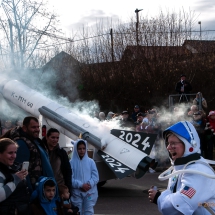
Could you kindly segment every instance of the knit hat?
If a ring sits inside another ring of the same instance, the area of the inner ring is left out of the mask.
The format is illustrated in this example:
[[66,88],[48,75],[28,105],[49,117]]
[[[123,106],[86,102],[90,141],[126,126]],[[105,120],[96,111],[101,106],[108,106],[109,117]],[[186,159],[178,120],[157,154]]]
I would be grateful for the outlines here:
[[215,111],[210,111],[208,116],[215,115]]

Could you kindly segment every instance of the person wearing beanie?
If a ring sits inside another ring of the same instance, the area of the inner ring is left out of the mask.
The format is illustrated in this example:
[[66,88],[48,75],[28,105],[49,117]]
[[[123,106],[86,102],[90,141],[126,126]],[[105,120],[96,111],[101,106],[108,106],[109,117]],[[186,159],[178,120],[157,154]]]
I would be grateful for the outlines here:
[[176,92],[182,95],[181,97],[180,95],[179,103],[182,102],[189,102],[190,97],[186,94],[189,94],[192,89],[192,87],[190,83],[190,81],[189,83],[186,79],[186,75],[184,74],[181,75],[181,80],[176,83],[175,90]]
[[122,129],[128,129],[132,131],[136,130],[135,129],[135,125],[132,121],[129,116],[129,112],[126,110],[125,110],[121,112],[121,115],[119,120],[119,124]]
[[187,121],[181,121],[167,128],[163,133],[172,166],[158,177],[161,180],[169,179],[168,186],[166,190],[161,193],[153,185],[149,192],[149,199],[151,203],[156,203],[158,206],[158,210],[164,215],[180,215],[184,214],[189,215],[203,215],[215,214],[215,171],[210,167],[209,163],[215,163],[214,161],[205,160],[200,154],[200,139],[193,125]]
[[137,114],[140,113],[140,107],[137,105],[135,105],[133,110],[134,110],[131,115],[131,118],[134,123],[137,121]]

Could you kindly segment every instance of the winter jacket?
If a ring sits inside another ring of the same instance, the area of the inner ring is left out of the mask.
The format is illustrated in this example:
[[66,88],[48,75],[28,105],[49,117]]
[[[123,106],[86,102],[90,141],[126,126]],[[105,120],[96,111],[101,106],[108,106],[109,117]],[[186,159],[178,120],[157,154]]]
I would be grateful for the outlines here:
[[[215,177],[215,174],[213,170],[205,159],[201,157],[200,152],[200,141],[197,133],[194,127],[191,123],[186,121],[182,121],[175,124],[164,131],[164,136],[170,132],[174,134],[184,143],[185,147],[184,153],[182,157],[178,158],[174,161],[172,161],[172,166],[165,175],[166,176],[170,175],[167,190],[163,191],[157,200],[158,208],[160,212],[164,215],[178,215],[182,214],[191,215],[207,215],[212,214],[208,211],[211,210],[215,213],[215,180],[204,175],[194,173],[194,171],[197,172],[210,175]],[[190,172],[178,173],[176,172],[183,169],[189,171],[193,171],[192,173]],[[209,207],[204,206],[205,202]]]
[[8,131],[4,136],[13,140],[19,145],[17,152],[16,162],[22,163],[25,161],[29,161],[29,167],[28,171],[29,173],[27,177],[26,177],[28,184],[28,186],[31,193],[35,188],[35,185],[40,176],[47,176],[52,177],[54,176],[49,160],[47,151],[44,147],[43,143],[42,142],[39,138],[33,139],[32,138],[28,136],[28,134],[23,131],[21,127],[15,127]]
[[[38,184],[31,196],[31,201],[30,205],[31,207],[32,215],[62,215],[64,214],[63,209],[61,206],[60,197],[59,199],[57,184],[53,177],[40,177],[39,180]],[[55,184],[55,188],[56,190],[55,195],[51,201],[46,198],[44,194],[44,185],[47,180],[53,180]]]
[[0,163],[0,214],[3,215],[14,215],[15,213],[18,215],[28,215],[29,213],[29,203],[30,197],[29,192],[27,188],[26,182],[25,180],[21,180],[18,176],[15,175],[15,172],[18,171],[19,165],[15,165],[15,164],[10,168],[9,168],[5,165],[2,163]]
[[[65,184],[68,187],[70,194],[72,190],[72,183],[71,179],[72,175],[72,170],[70,165],[68,156],[65,150],[58,145],[57,146],[57,147],[53,149],[53,153],[54,153],[60,158],[61,164],[60,169],[62,173]],[[53,168],[53,172],[55,173],[55,171]]]
[[180,95],[182,92],[181,91],[181,87],[185,86],[184,87],[184,92],[183,93],[188,94],[189,94],[192,89],[192,88],[191,84],[187,81],[183,81],[183,84],[182,81],[181,81],[177,82],[177,83],[175,87],[175,91],[179,93]]

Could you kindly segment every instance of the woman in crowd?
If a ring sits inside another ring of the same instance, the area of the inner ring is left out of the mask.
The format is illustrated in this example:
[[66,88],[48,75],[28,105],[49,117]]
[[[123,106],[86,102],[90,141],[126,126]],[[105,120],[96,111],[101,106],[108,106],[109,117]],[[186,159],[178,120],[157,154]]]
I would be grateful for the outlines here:
[[28,203],[29,201],[29,197],[25,179],[28,173],[27,170],[23,170],[19,171],[16,169],[19,169],[20,165],[15,165],[14,163],[18,146],[15,142],[7,138],[2,138],[4,139],[0,139],[0,215],[15,215],[13,214],[21,215],[25,215],[29,214],[29,207]]
[[193,105],[197,105],[199,110],[203,110],[205,113],[207,110],[207,103],[201,92],[198,92],[196,95],[196,97],[193,101]]
[[[150,202],[156,203],[160,212],[164,215],[180,215],[184,214],[189,215],[203,215],[215,214],[215,174],[213,169],[208,165],[209,161],[200,156],[200,142],[199,137],[193,125],[189,122],[185,121],[181,121],[166,129],[163,134],[166,142],[166,146],[170,156],[172,166],[158,177],[161,179],[165,179],[169,178],[168,188],[161,193],[153,186],[149,191],[149,198]],[[210,163],[214,163],[212,160]]]
[[94,214],[94,210],[93,208],[96,203],[98,197],[97,184],[99,180],[99,177],[97,168],[95,163],[93,159],[89,158],[87,152],[87,143],[85,140],[79,139],[78,140],[74,142],[73,154],[72,158],[70,162],[73,172],[72,177],[72,196],[71,198],[73,205],[79,208],[80,215],[92,215]]
[[59,139],[59,135],[60,135],[58,130],[54,128],[50,128],[47,133],[46,135],[47,136],[43,138],[43,142],[46,146],[48,149],[50,160],[51,165],[53,170],[55,179],[58,185],[62,184],[67,186],[69,190],[70,193],[71,191],[71,178],[72,172],[68,156],[65,150],[59,146],[59,142],[58,144]]

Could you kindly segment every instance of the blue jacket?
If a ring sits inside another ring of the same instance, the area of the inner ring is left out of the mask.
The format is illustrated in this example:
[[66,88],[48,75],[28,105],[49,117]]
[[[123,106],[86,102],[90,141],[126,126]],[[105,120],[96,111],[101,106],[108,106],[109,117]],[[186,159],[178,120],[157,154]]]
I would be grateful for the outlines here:
[[[54,215],[61,214],[59,213],[60,207],[60,200],[58,192],[57,184],[54,178],[50,177],[40,177],[36,190],[32,193],[31,198],[31,206],[33,214],[41,215],[43,214]],[[54,181],[56,190],[55,195],[51,201],[46,198],[44,194],[44,185],[46,181],[47,181],[50,180]]]

